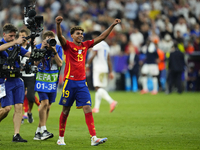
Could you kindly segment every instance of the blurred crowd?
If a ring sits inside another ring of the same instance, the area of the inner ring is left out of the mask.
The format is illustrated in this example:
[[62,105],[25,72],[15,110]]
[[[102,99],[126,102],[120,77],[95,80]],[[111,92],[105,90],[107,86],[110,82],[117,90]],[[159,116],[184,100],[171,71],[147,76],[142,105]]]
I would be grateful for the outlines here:
[[[85,31],[85,40],[91,39],[91,31],[103,31],[112,23],[114,18],[120,18],[122,21],[121,25],[117,25],[113,32],[109,36],[106,41],[110,46],[111,52],[111,56],[129,55],[133,52],[138,55],[141,61],[142,57],[146,50],[146,42],[149,40],[153,41],[158,47],[161,50],[165,53],[166,61],[172,46],[175,40],[180,51],[185,54],[187,68],[184,73],[185,77],[183,79],[184,81],[189,82],[185,88],[188,90],[197,90],[199,82],[197,78],[200,78],[200,65],[198,61],[189,60],[189,55],[196,54],[197,56],[200,51],[200,0],[94,0],[37,0],[35,10],[36,8],[37,15],[42,15],[44,18],[44,30],[50,30],[56,32],[55,16],[63,16],[64,20],[61,25],[65,36],[69,41],[71,37],[69,32],[70,28],[76,25],[82,26]],[[0,26],[2,26],[8,22],[14,24],[19,30],[25,27],[23,22],[24,18],[24,6],[27,6],[35,0],[0,0]],[[37,42],[40,42],[41,38],[37,38]],[[2,30],[1,32],[0,37],[2,36]],[[167,64],[164,69],[167,69]]]

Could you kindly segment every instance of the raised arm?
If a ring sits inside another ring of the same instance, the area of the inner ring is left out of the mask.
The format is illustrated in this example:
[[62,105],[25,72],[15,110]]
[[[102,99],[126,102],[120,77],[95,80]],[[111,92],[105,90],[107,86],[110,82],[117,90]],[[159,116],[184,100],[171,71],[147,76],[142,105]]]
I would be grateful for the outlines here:
[[122,22],[121,21],[120,19],[115,19],[113,23],[99,36],[94,39],[94,45],[95,45],[105,39],[106,39],[106,38],[110,33],[115,26],[116,25]]
[[107,63],[108,61],[109,74],[109,78],[112,79],[114,78],[114,75],[112,69],[112,65],[110,55],[108,53]]
[[63,47],[66,43],[66,40],[64,36],[62,34],[62,30],[60,25],[61,21],[62,23],[63,17],[59,16],[57,18],[56,16],[55,22],[56,20],[56,25],[57,35],[60,42]]

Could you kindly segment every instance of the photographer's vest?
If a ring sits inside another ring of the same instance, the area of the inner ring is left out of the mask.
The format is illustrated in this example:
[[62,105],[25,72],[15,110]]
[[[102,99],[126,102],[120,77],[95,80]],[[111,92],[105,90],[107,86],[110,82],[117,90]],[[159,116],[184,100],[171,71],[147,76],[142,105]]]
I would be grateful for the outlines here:
[[[54,63],[52,66],[51,61],[52,56],[48,56],[51,57],[46,61],[48,61],[47,64],[43,63],[43,67],[47,67],[48,65],[48,70],[45,70],[45,68],[39,68],[37,74],[36,73],[36,78],[35,91],[41,92],[45,92],[49,93],[52,92],[56,92],[57,90],[59,75],[59,67],[56,66],[58,65]],[[47,59],[43,59],[43,61],[45,60]]]

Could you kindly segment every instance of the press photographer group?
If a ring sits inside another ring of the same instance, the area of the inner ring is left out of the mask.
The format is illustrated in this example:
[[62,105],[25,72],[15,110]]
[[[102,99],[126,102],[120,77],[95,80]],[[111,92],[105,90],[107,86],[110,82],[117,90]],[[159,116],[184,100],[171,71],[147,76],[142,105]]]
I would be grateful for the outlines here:
[[[63,55],[65,58],[65,65],[63,87],[59,103],[62,107],[59,122],[59,134],[57,142],[58,145],[65,145],[64,136],[67,119],[74,102],[76,105],[76,109],[83,109],[83,112],[90,136],[91,146],[95,146],[103,143],[107,141],[107,138],[99,138],[96,136],[96,132],[93,115],[92,116],[93,111],[91,107],[92,103],[90,92],[86,80],[86,56],[88,51],[98,44],[100,44],[100,47],[107,44],[103,42],[109,35],[117,24],[121,24],[121,20],[116,18],[106,30],[99,34],[92,37],[94,39],[83,41],[84,37],[84,29],[80,26],[75,26],[70,29],[70,34],[72,41],[67,40],[63,34],[61,23],[64,20],[62,16],[55,16],[56,32],[60,45],[58,45],[55,39],[55,33],[52,31],[45,31],[42,35],[42,41],[40,44],[34,45],[35,38],[38,37],[43,30],[43,16],[36,16],[35,5],[30,5],[24,9],[24,22],[31,34],[28,36],[25,30],[19,31],[19,36],[17,39],[16,36],[17,28],[10,24],[5,24],[3,27],[3,38],[0,45],[0,58],[3,60],[1,66],[0,87],[0,99],[2,108],[0,108],[0,122],[9,114],[13,104],[15,109],[13,118],[14,128],[13,142],[27,142],[27,140],[23,139],[19,133],[20,126],[22,121],[22,108],[26,96],[28,100],[28,104],[27,119],[29,123],[33,123],[34,119],[31,111],[34,103],[36,101],[35,94],[35,90],[38,94],[40,103],[39,112],[39,120],[33,140],[45,140],[54,137],[54,134],[48,131],[47,129],[46,123],[49,117],[51,106],[56,100],[59,77],[60,69],[63,63]],[[103,88],[99,88],[99,91],[107,94],[108,101],[110,105],[110,114],[115,108],[118,102],[113,100]],[[107,75],[102,78],[104,82],[102,84],[99,77],[102,73],[98,72],[95,79],[99,85],[95,85],[99,87],[107,84]],[[99,58],[105,58],[98,62],[106,61],[101,64],[108,64],[106,56],[107,57],[108,49],[103,48],[105,55]],[[111,63],[109,68],[105,66],[107,74],[111,67]],[[30,46],[28,46],[27,40],[30,40]],[[19,59],[18,54],[23,58]]]
[[[19,31],[15,26],[10,23],[6,23],[3,27],[3,37],[0,42],[0,105],[1,103],[0,112],[0,122],[7,116],[11,109],[13,104],[15,109],[13,117],[14,131],[13,142],[28,142],[20,136],[19,132],[21,123],[25,120],[22,114],[23,103],[27,103],[26,109],[25,114],[29,123],[32,123],[34,120],[31,111],[36,100],[37,100],[40,106],[39,114],[40,118],[39,122],[34,139],[35,140],[44,140],[53,137],[53,134],[47,131],[46,125],[47,117],[50,109],[51,103],[55,102],[56,95],[58,83],[59,72],[62,65],[62,47],[59,45],[57,45],[54,32],[50,31],[45,31],[42,35],[41,34],[43,30],[43,16],[36,16],[35,6],[36,2],[35,3],[24,8],[24,23],[26,28]],[[35,45],[35,38],[41,35],[42,37],[43,37],[42,43]],[[37,91],[40,99],[40,103],[35,95],[35,91]],[[30,29],[30,36],[28,33]]]
[[[39,61],[44,57],[47,50],[48,49],[36,49],[34,43],[35,38],[38,37],[43,30],[43,16],[36,16],[35,5],[29,5],[28,7],[24,7],[24,23],[30,31],[30,35],[26,37],[23,37],[25,41],[26,40],[30,40],[30,44],[31,50],[30,59],[26,59],[28,60],[23,65],[20,61],[20,56],[19,58],[20,50],[20,45],[16,44],[15,44],[13,49],[12,51],[8,49],[5,51],[8,53],[8,57],[2,56],[1,54],[0,59],[0,67],[1,71],[0,73],[0,77],[20,77],[21,74],[20,71],[24,71],[28,74],[33,73],[37,73],[37,67],[34,66],[34,61]],[[56,43],[55,39],[48,39],[47,42],[50,46],[54,46],[57,44]],[[17,61],[19,65],[19,67],[16,67],[15,62]],[[3,42],[0,43],[3,44]]]

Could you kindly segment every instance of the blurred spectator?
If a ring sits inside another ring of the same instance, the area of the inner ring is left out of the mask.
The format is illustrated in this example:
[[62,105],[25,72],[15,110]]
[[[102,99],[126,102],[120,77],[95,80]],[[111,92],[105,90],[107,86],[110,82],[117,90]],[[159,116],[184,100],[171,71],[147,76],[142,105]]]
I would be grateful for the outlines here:
[[138,83],[139,71],[139,57],[136,51],[137,50],[133,48],[135,47],[131,47],[129,50],[129,55],[127,60],[128,62],[128,71],[130,75],[131,81],[130,79],[131,83],[131,87],[132,91],[137,91],[138,87]]
[[[194,12],[197,18],[200,14],[200,8],[199,10],[200,6],[200,0],[196,0],[195,4],[194,5]],[[192,0],[190,0],[190,1],[191,1]]]
[[189,40],[185,48],[186,53],[188,54],[192,54],[194,51],[195,50],[193,44],[192,45],[192,40]]
[[125,48],[125,49],[124,53],[130,55],[131,51],[133,53],[139,54],[139,52],[137,48],[138,47],[135,47],[131,41],[129,41]]
[[197,73],[196,86],[196,91],[200,91],[200,68]]
[[157,29],[154,27],[153,27],[150,32],[149,38],[152,42],[157,43],[159,43],[160,39],[158,35],[159,35],[159,33],[158,29]]
[[154,43],[150,41],[148,41],[147,46],[146,57],[143,65],[141,69],[142,79],[142,87],[141,94],[144,94],[149,92],[148,87],[147,80],[148,82],[148,77],[149,75],[152,79],[153,83],[153,90],[151,92],[152,96],[153,95],[157,94],[158,90],[158,81],[157,76],[159,75],[158,64],[157,65],[158,61],[158,55],[156,47]]
[[122,17],[122,13],[124,10],[124,8],[120,1],[121,0],[109,0],[107,4],[108,12],[109,16],[116,18],[121,18]]
[[158,70],[159,68],[158,81],[159,89],[164,90],[164,88],[165,88],[161,82],[161,78],[162,76],[161,75],[165,76],[162,74],[166,73],[164,72],[166,68],[165,63],[166,57],[165,59],[165,54],[162,50],[158,48],[158,42],[156,41],[154,41],[157,51],[159,60],[158,61]]
[[131,32],[129,39],[130,37],[130,41],[134,44],[133,45],[139,49],[140,49],[141,46],[144,41],[144,38],[141,32],[139,32],[138,28],[134,27],[133,30],[132,34]]
[[118,44],[116,40],[112,40],[110,47],[110,56],[120,55],[121,53],[121,48],[119,44]]
[[162,37],[164,37],[164,35],[169,34],[172,38],[173,36],[173,24],[170,22],[168,17],[165,17],[165,29],[161,34]]
[[200,27],[198,23],[195,24],[193,29],[191,29],[191,34],[192,38],[197,37],[199,37],[200,35]]
[[196,37],[194,41],[194,50],[196,51],[200,51],[200,41],[199,37]]
[[170,52],[172,45],[173,47],[173,42],[171,36],[168,34],[166,34],[164,38],[165,39],[160,40],[162,41],[158,43],[158,47],[163,51],[166,52],[164,53]]
[[58,14],[59,9],[60,11],[61,6],[60,2],[56,0],[51,0],[51,5],[50,5],[52,16],[53,18],[57,16]]
[[178,30],[180,32],[180,36],[182,37],[184,33],[185,34],[187,31],[187,26],[185,20],[183,16],[180,16],[178,20],[178,23],[175,24],[174,29],[174,36],[176,39],[178,35],[177,34]]
[[173,10],[168,8],[167,11],[167,15],[170,21],[173,25],[177,22],[177,17],[174,12]]
[[163,7],[162,6],[162,1],[160,0],[154,0],[153,3],[154,8],[157,10],[162,11]]
[[177,43],[178,49],[182,52],[184,53],[185,51],[184,44],[184,40],[182,35],[180,31],[181,30],[177,30],[176,36],[177,35],[175,39]]
[[178,93],[182,93],[182,87],[181,83],[182,79],[181,77],[184,70],[185,64],[184,58],[184,54],[178,49],[178,45],[176,43],[172,48],[170,54],[169,60],[169,64],[168,68],[169,66],[168,81],[168,92],[171,93],[172,91],[173,86],[175,85],[177,87],[178,91]]
[[126,12],[124,14],[125,18],[132,20],[136,19],[137,15],[138,7],[138,5],[135,0],[128,0],[125,5],[125,6],[124,10],[125,8],[124,12]]
[[121,48],[121,50],[123,53],[127,50],[126,49],[128,42],[128,35],[124,33],[120,34],[119,37],[121,39],[118,40]]
[[148,39],[149,37],[149,32],[150,28],[149,24],[145,23],[141,25],[141,32],[142,34],[144,39],[142,44],[143,46]]
[[151,10],[149,12],[149,16],[151,20],[155,20],[156,17],[160,14],[160,10],[157,10],[154,6],[152,2],[151,4]]
[[187,91],[195,91],[196,90],[196,86],[197,72],[195,70],[195,64],[192,62],[188,64],[188,69],[186,81],[187,81],[187,86],[186,89],[187,87]]
[[163,15],[164,16],[160,15],[157,15],[157,16],[155,20],[156,27],[158,27],[160,31],[160,32],[164,32],[165,30],[165,25],[164,20],[165,16]]
[[197,22],[195,15],[190,11],[189,13],[188,11],[188,16],[187,21],[188,27],[193,28],[193,27]]

